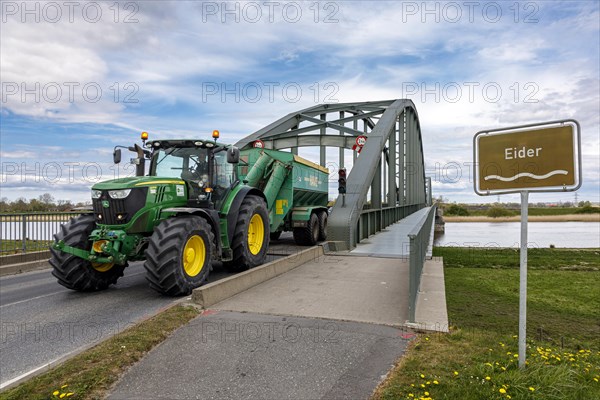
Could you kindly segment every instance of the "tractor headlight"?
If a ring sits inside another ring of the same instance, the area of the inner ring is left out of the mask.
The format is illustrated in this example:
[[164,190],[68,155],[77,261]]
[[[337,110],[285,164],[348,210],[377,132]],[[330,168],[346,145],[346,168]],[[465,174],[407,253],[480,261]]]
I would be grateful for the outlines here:
[[127,197],[131,191],[131,189],[123,189],[121,190],[110,190],[109,192],[109,196],[113,199],[123,199]]
[[100,190],[93,190],[91,191],[92,193],[92,199],[99,199],[101,197],[102,193]]

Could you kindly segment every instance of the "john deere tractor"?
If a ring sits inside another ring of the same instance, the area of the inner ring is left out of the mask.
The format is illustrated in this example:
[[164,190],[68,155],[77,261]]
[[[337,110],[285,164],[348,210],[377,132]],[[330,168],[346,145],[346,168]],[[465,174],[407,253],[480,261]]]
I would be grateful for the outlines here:
[[[111,180],[95,184],[92,188],[93,212],[79,216],[61,227],[51,248],[52,273],[64,287],[80,291],[95,291],[104,289],[118,281],[130,261],[143,260],[150,286],[161,293],[174,296],[185,295],[206,281],[214,262],[222,261],[229,270],[240,271],[262,264],[266,257],[271,231],[294,230],[295,237],[307,239],[302,244],[313,244],[325,235],[325,227],[319,229],[326,217],[327,189],[327,174],[313,167],[307,173],[318,176],[317,184],[302,190],[311,194],[310,203],[293,207],[293,192],[284,183],[292,180],[293,160],[288,163],[273,159],[254,172],[247,155],[240,169],[240,151],[235,147],[217,143],[219,132],[214,130],[212,140],[183,139],[175,140],[148,140],[148,133],[142,133],[142,144],[126,148],[136,154],[130,161],[136,166],[136,176]],[[121,146],[116,146],[113,154],[114,162],[121,163]],[[251,176],[253,183],[249,185],[245,175],[240,174],[241,170]],[[267,150],[259,150],[263,161]],[[294,157],[291,153],[274,152]],[[299,173],[307,174],[305,166]],[[150,164],[146,175],[146,162]]]

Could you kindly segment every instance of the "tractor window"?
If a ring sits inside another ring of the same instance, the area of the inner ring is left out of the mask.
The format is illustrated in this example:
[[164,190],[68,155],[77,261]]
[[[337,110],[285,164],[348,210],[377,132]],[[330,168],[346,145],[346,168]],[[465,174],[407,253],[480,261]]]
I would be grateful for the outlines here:
[[151,171],[150,175],[155,176],[177,178],[181,178],[185,180],[194,180],[199,181],[208,179],[207,149],[198,148],[171,148],[158,151],[153,157]]
[[215,165],[214,178],[215,186],[223,188],[228,188],[232,185],[236,178],[234,173],[235,165],[227,162],[226,151],[219,151],[214,154]]

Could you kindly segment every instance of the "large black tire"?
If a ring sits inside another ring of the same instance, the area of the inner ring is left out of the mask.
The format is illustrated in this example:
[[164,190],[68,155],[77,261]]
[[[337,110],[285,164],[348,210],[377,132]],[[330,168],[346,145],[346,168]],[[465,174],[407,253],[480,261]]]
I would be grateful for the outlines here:
[[[103,290],[118,280],[122,276],[126,265],[108,264],[99,265],[62,251],[50,248],[51,256],[49,262],[53,268],[52,275],[58,279],[58,283],[67,288],[74,290],[87,292]],[[60,232],[54,235],[56,241],[62,240],[66,245],[90,251],[92,243],[88,238],[96,226],[94,216],[85,214],[71,219],[68,223],[61,225]]]
[[[238,221],[234,233],[231,245],[233,253],[233,259],[223,264],[228,271],[236,272],[243,271],[256,266],[263,264],[267,254],[268,247],[270,236],[270,231],[269,218],[266,203],[262,198],[250,195],[245,198],[242,202],[238,216]],[[262,228],[257,226],[262,224]]]
[[318,241],[326,241],[327,239],[327,225],[328,215],[327,211],[323,210],[318,212],[317,217],[318,215],[318,226],[319,232],[318,237]]
[[313,212],[310,217],[306,227],[299,227],[293,229],[293,234],[296,244],[306,246],[311,246],[316,244],[318,240],[319,230],[319,224],[317,215]]
[[282,231],[275,231],[270,233],[270,240],[273,241],[279,240],[280,237],[282,233]]
[[151,288],[165,295],[174,296],[189,295],[193,289],[202,285],[206,280],[210,272],[213,259],[214,235],[210,226],[205,219],[197,216],[180,216],[165,220],[158,225],[150,239],[148,247],[145,253],[146,259],[144,266],[147,272],[146,278]]

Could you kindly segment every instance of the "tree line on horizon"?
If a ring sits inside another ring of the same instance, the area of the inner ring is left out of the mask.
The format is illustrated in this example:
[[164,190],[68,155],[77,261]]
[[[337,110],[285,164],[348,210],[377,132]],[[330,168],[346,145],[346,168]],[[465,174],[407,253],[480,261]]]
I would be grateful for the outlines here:
[[20,197],[15,200],[10,201],[5,197],[0,198],[0,213],[14,213],[37,212],[64,212],[83,207],[90,206],[92,202],[79,202],[75,203],[69,200],[56,199],[49,193],[44,193],[36,198],[32,198],[28,200],[24,197]]

